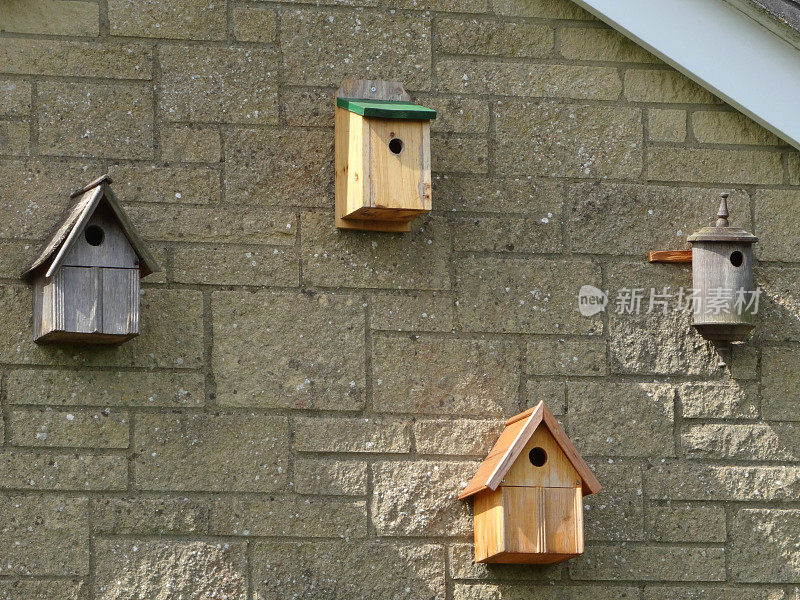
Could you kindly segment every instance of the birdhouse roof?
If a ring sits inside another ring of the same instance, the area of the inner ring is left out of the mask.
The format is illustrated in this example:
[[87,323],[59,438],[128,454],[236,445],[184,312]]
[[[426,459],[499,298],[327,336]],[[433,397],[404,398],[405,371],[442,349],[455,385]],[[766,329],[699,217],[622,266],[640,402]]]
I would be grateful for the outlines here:
[[435,119],[437,114],[435,110],[406,101],[394,100],[366,99],[358,99],[342,97],[337,97],[337,106],[366,117],[390,119],[423,120],[430,120]]
[[49,278],[62,263],[73,243],[78,237],[102,200],[106,201],[128,241],[140,260],[140,271],[142,277],[161,270],[159,265],[137,233],[110,186],[111,178],[106,174],[96,179],[86,186],[72,193],[71,197],[74,201],[55,231],[44,245],[35,259],[21,276],[25,279],[54,256],[46,274]]
[[534,407],[511,418],[506,421],[505,428],[485,459],[480,465],[475,475],[458,497],[463,500],[483,490],[495,490],[519,456],[528,441],[540,425],[546,427],[581,478],[583,495],[593,494],[601,490],[601,485],[588,466],[576,450],[555,418],[542,401]]

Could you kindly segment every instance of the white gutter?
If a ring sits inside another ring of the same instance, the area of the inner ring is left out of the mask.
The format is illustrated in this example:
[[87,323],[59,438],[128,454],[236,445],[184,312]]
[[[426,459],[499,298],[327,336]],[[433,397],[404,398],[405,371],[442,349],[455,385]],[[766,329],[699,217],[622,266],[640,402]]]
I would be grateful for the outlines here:
[[610,25],[795,147],[800,149],[800,50],[723,0],[573,0],[579,5]]

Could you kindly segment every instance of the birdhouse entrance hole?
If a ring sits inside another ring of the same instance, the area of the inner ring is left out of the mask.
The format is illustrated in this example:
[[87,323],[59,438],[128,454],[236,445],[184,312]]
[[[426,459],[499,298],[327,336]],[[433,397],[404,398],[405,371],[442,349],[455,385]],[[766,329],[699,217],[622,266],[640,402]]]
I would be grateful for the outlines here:
[[394,137],[389,142],[389,148],[392,153],[398,156],[402,151],[404,147],[404,143],[401,139]]
[[743,256],[742,252],[738,251],[733,251],[730,256],[730,260],[731,264],[735,267],[740,267],[743,263]]
[[95,225],[90,225],[92,226],[87,227],[84,233],[85,238],[87,243],[92,246],[99,246],[103,243],[105,236],[103,229],[99,226]]
[[547,453],[543,448],[539,447],[534,447],[529,454],[529,459],[532,464],[537,467],[542,467],[546,463],[547,459]]

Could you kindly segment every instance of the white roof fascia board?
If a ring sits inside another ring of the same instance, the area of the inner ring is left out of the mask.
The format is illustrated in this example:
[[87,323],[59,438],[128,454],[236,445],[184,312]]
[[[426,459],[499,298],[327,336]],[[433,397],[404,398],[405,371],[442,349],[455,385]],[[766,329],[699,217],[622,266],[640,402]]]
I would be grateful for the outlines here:
[[784,140],[800,150],[800,115],[798,109],[800,94],[800,50],[723,0],[572,0],[578,4]]

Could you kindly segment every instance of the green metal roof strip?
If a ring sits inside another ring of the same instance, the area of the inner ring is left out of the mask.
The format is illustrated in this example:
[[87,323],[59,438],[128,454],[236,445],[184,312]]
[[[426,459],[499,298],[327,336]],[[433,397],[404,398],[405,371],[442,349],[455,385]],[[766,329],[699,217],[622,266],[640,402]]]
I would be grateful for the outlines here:
[[436,119],[436,111],[422,106],[403,101],[398,101],[342,98],[337,99],[337,106],[366,117],[392,119],[425,120]]

